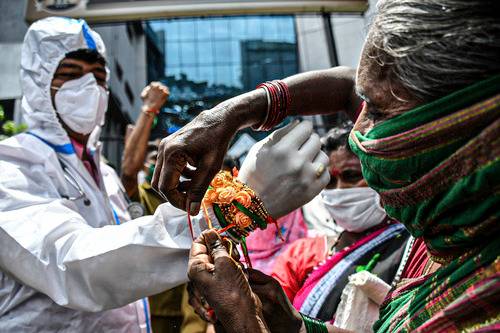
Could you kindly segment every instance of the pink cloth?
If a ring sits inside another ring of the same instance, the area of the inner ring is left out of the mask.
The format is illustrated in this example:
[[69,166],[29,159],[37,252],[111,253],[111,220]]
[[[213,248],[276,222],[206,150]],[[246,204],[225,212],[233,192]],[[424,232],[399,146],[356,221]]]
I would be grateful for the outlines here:
[[[97,168],[93,162],[93,161],[88,160],[84,160],[82,159],[84,150],[84,146],[80,143],[70,138],[70,140],[75,150],[75,152],[78,157],[82,162],[84,166],[92,177],[96,183],[98,186],[99,184],[99,180]],[[87,149],[87,155],[90,156],[90,153]]]
[[425,275],[424,272],[425,268],[430,260],[425,243],[421,237],[416,238],[409,255],[408,260],[405,266],[401,276],[402,279],[415,278]]
[[301,209],[298,209],[277,220],[284,242],[280,239],[276,225],[270,225],[264,230],[255,230],[246,240],[249,256],[251,260],[253,268],[261,271],[266,274],[270,274],[275,261],[278,255],[284,251],[291,243],[298,239],[306,237],[307,233],[307,227],[303,219]]
[[306,238],[297,240],[287,247],[275,260],[271,275],[274,278],[279,282],[291,303],[296,294],[300,289],[313,269],[328,258],[327,240],[325,235],[320,237]]
[[345,257],[350,253],[357,248],[370,241],[377,236],[383,232],[387,228],[385,227],[378,230],[359,240],[353,244],[347,247],[333,255],[322,265],[312,272],[305,282],[301,289],[297,292],[293,300],[293,304],[296,309],[300,309],[305,300],[318,281],[334,267],[338,263]]

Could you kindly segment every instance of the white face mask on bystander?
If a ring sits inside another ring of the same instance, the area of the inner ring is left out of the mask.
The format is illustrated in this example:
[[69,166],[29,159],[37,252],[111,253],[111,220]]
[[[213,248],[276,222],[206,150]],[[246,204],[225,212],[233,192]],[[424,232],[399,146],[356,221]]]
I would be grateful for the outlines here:
[[356,188],[338,189],[333,189],[323,190],[321,194],[324,204],[332,217],[339,226],[350,232],[361,232],[379,224],[385,219],[386,214],[380,203],[379,194],[369,187],[354,187]]
[[94,128],[98,125],[102,125],[107,107],[109,94],[107,90],[97,84],[97,81],[92,73],[88,73],[80,78],[65,82],[61,87],[57,88],[51,87],[58,90],[55,95],[55,107],[57,112],[62,120],[69,128],[78,133],[85,135],[91,133]]

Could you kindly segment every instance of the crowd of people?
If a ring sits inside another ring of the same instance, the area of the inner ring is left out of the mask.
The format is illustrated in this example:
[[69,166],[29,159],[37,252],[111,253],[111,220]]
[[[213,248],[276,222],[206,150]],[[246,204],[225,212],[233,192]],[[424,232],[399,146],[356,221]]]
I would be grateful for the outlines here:
[[[337,67],[262,83],[255,89],[200,113],[192,122],[161,141],[149,141],[153,120],[170,96],[167,86],[153,81],[141,93],[143,105],[136,122],[126,136],[121,171],[106,165],[99,140],[108,102],[109,69],[103,39],[82,20],[52,17],[33,22],[25,37],[21,55],[22,111],[29,130],[0,142],[0,332],[303,332],[500,332],[500,270],[498,228],[499,204],[500,24],[497,1],[435,0],[431,1],[380,0],[356,69]],[[239,168],[225,155],[230,142],[239,129],[272,130],[288,116],[340,113],[346,113],[352,122],[343,122],[320,138],[308,121],[293,121],[254,145]]]

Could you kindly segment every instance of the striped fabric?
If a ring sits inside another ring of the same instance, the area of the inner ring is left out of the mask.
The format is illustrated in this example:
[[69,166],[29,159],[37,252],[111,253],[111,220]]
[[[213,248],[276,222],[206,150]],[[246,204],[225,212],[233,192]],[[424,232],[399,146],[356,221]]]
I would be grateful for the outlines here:
[[422,237],[433,260],[442,264],[441,268],[432,274],[408,282],[392,292],[381,309],[381,316],[374,329],[380,332],[445,332],[487,330],[497,327],[499,323],[499,290],[500,206],[500,76],[495,76],[431,103],[424,105],[381,123],[364,135],[357,131],[351,133],[350,144],[354,152],[360,157],[364,176],[370,186],[379,192],[388,215],[402,222],[414,237]]
[[398,223],[399,224],[392,224],[376,237],[354,250],[342,260],[341,260],[319,280],[310,292],[301,307],[300,312],[312,317],[317,317],[320,310],[325,300],[329,295],[333,288],[339,288],[338,280],[345,272],[350,267],[357,264],[358,260],[381,244],[391,240],[401,234],[405,229],[403,225]]

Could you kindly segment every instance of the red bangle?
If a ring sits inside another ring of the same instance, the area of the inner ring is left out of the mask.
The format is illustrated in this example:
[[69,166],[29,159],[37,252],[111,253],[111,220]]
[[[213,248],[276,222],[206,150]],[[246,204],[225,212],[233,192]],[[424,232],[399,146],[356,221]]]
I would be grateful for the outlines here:
[[290,93],[288,87],[285,82],[278,80],[273,81],[268,81],[257,86],[257,88],[262,88],[265,90],[268,97],[268,108],[266,117],[262,124],[258,127],[253,129],[260,130],[269,130],[283,121],[284,118],[288,115],[291,103],[291,98]]

